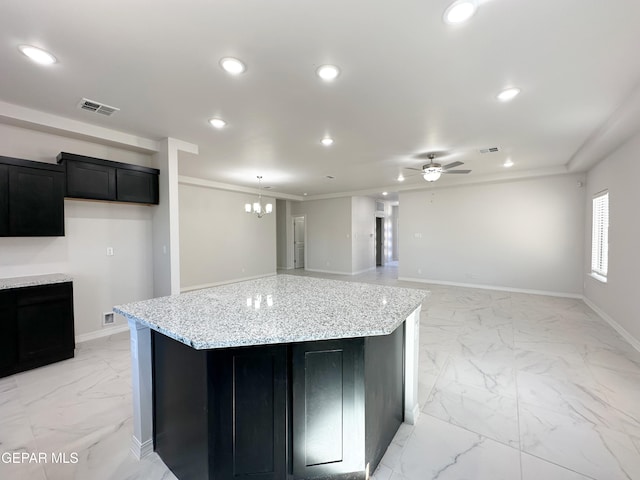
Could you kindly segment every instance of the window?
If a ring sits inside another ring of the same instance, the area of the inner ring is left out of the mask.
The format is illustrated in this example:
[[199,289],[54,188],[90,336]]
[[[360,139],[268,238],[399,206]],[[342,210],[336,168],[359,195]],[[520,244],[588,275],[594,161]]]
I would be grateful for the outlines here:
[[596,195],[593,199],[593,216],[592,239],[592,251],[591,274],[599,280],[606,282],[608,267],[608,239],[609,217],[609,196],[607,190]]

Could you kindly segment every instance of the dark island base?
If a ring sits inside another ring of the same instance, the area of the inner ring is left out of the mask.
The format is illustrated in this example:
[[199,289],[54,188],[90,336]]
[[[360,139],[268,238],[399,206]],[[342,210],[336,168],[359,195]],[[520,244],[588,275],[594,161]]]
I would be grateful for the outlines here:
[[213,350],[196,350],[161,334],[153,331],[154,449],[180,480],[200,479],[225,480],[247,478],[253,480],[322,479],[361,480],[372,474],[403,420],[403,360],[404,324],[389,335],[383,336]]

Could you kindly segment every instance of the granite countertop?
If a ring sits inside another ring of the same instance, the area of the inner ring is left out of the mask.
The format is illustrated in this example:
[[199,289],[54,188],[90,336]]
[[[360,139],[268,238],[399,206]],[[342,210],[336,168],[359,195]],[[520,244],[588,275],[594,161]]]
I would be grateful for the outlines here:
[[0,278],[0,290],[28,287],[33,286],[46,285],[60,283],[70,282],[73,280],[71,276],[59,273],[52,274],[35,275],[19,277],[5,278]]
[[113,311],[197,349],[208,349],[382,335],[390,334],[420,305],[429,292],[421,290],[289,275],[278,275],[254,280],[241,282],[113,307]]

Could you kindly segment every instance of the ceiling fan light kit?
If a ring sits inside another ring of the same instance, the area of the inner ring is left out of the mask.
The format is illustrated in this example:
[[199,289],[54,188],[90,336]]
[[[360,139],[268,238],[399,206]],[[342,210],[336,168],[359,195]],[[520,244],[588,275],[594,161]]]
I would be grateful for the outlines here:
[[434,165],[427,166],[423,169],[424,173],[423,176],[424,180],[430,182],[434,182],[438,180],[441,176],[442,172],[442,167],[436,164],[432,164]]

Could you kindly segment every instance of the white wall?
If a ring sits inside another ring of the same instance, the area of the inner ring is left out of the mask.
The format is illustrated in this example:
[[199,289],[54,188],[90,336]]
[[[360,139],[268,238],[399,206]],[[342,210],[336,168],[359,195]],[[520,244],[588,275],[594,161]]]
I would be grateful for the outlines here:
[[447,282],[565,294],[581,295],[582,291],[584,212],[585,188],[577,185],[585,176],[574,174],[509,182],[424,190],[400,194],[401,221],[399,229],[399,277],[426,281]]
[[[179,183],[180,262],[181,289],[185,290],[245,279],[275,274],[277,254],[276,247],[276,214],[270,214],[261,218],[244,212],[244,204],[256,201],[256,195],[218,190],[212,188]],[[272,202],[277,209],[276,200],[263,196],[263,203]]]
[[[0,277],[7,277],[62,272],[74,277],[75,334],[80,335],[92,334],[112,327],[102,327],[102,313],[111,311],[114,305],[150,298],[153,294],[153,270],[151,252],[153,207],[139,205],[71,200],[65,200],[65,237],[0,238]],[[0,124],[0,142],[3,146],[1,153],[5,156],[55,163],[55,157],[61,151],[148,166],[152,163],[150,156],[139,153],[52,134]],[[106,257],[106,247],[113,247],[115,256]],[[123,322],[116,316],[116,323]]]
[[355,274],[376,268],[375,236],[376,226],[375,220],[376,210],[376,201],[369,197],[355,196],[351,198],[352,218],[351,224],[352,228],[352,264],[351,273]]
[[305,246],[306,252],[306,262],[305,269],[315,271],[344,274],[352,274],[351,215],[352,206],[350,197],[332,199],[292,202],[292,215],[299,215],[306,214],[307,242]]
[[[638,211],[640,204],[640,188],[637,183],[640,177],[640,134],[638,134],[590,170],[587,177],[587,193],[585,201],[585,243],[584,270],[586,274],[584,290],[585,297],[607,316],[629,333],[640,346],[640,307],[636,298],[640,284],[637,277],[640,270],[640,215]],[[591,261],[592,196],[605,189],[609,190],[610,214],[609,241],[609,266],[607,283],[602,283],[589,276]]]

